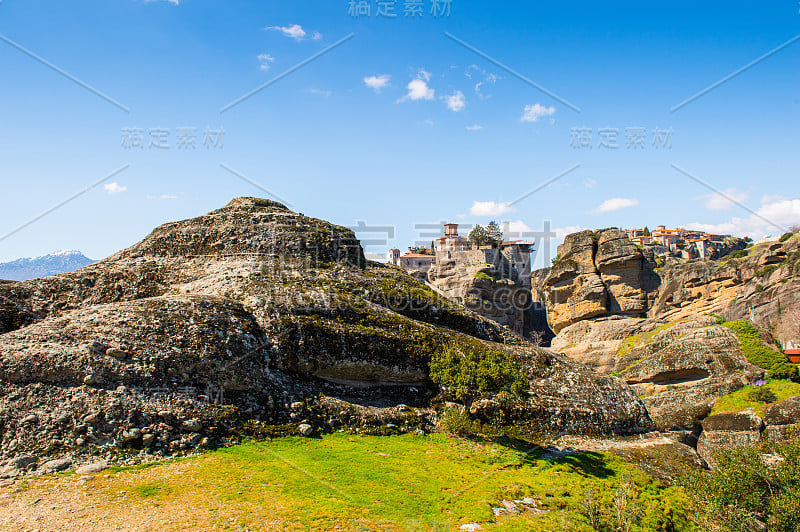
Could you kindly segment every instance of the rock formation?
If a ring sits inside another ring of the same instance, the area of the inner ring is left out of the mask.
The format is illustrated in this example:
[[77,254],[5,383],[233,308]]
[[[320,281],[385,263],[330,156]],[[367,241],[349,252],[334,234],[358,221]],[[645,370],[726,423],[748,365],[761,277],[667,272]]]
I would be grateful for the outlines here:
[[239,197],[223,208],[190,220],[165,224],[132,247],[78,271],[30,281],[0,283],[0,450],[5,458],[32,454],[75,459],[112,448],[166,454],[223,443],[248,427],[280,432],[286,423],[310,425],[314,431],[373,424],[388,420],[400,431],[428,427],[432,420],[431,400],[441,392],[429,376],[428,361],[447,346],[464,344],[509,354],[532,388],[525,398],[478,397],[502,403],[504,421],[528,431],[562,431],[600,433],[636,433],[653,427],[642,403],[619,378],[598,374],[564,357],[536,347],[503,327],[456,305],[398,269],[365,261],[362,249],[350,230],[295,213],[272,201]]
[[428,282],[443,295],[451,300],[462,304],[474,312],[507,327],[521,336],[527,336],[533,329],[532,300],[529,281],[522,278],[507,257],[498,249],[482,249],[440,253],[436,262],[428,273]]
[[716,313],[728,320],[750,319],[759,326],[771,330],[780,343],[800,341],[800,235],[796,234],[784,242],[768,242],[756,245],[737,257],[736,253],[717,261],[670,262],[658,271],[663,282],[649,316],[673,320],[705,313]]
[[659,279],[652,271],[654,264],[652,254],[647,255],[631,242],[625,234],[617,229],[606,229],[597,232],[585,231],[568,235],[558,250],[557,258],[544,281],[544,290],[538,287],[534,288],[546,294],[548,321],[553,332],[557,334],[565,327],[586,319],[615,315],[641,317],[646,314],[654,298]]

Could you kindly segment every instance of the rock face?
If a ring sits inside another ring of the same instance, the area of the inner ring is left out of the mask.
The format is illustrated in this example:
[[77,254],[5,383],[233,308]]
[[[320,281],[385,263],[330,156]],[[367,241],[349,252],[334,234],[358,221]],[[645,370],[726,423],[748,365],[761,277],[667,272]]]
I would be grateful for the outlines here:
[[796,234],[784,242],[768,242],[756,245],[742,257],[726,257],[718,261],[673,262],[667,264],[658,272],[663,280],[649,316],[672,320],[705,313],[716,313],[728,320],[752,319],[757,325],[771,330],[780,343],[800,341],[800,234]]
[[703,430],[697,444],[697,452],[712,468],[716,465],[715,454],[719,449],[743,446],[762,441],[762,433],[765,427],[764,422],[758,415],[751,411],[743,411],[718,414],[707,418],[702,422]]
[[[451,302],[398,269],[365,261],[362,249],[350,230],[298,214],[273,201],[239,197],[223,208],[197,218],[160,226],[140,243],[76,272],[17,283],[0,282],[0,451],[5,458],[28,453],[53,457],[69,455],[78,463],[112,445],[166,455],[216,444],[254,423],[270,426],[306,423],[316,432],[360,422],[352,409],[338,407],[324,415],[300,415],[290,405],[298,403],[368,405],[382,410],[408,404],[424,418],[431,401],[440,391],[429,377],[428,361],[447,346],[467,342],[482,349],[507,353],[532,386],[529,396],[504,403],[504,420],[526,430],[601,433],[636,433],[653,427],[642,403],[620,379],[596,373],[564,357],[536,347],[504,327]],[[370,413],[371,420],[397,418]]]
[[767,406],[764,413],[764,421],[766,425],[766,436],[773,441],[779,441],[785,439],[789,431],[795,431],[800,430],[800,397],[792,397],[774,404]]
[[480,249],[439,253],[436,262],[428,273],[428,282],[444,296],[465,306],[478,314],[503,325],[522,336],[527,336],[533,329],[532,298],[528,281],[522,278],[507,257],[499,249]]
[[566,328],[552,341],[552,348],[603,373],[615,373],[627,382],[642,399],[657,427],[664,431],[691,431],[710,413],[715,399],[733,392],[762,375],[763,370],[748,363],[742,352],[738,338],[732,330],[717,325],[717,321],[711,316],[698,316],[673,322],[649,319],[610,318],[582,321]]
[[548,320],[550,326],[555,334],[573,323],[592,318],[615,315],[643,317],[649,309],[658,286],[658,278],[652,271],[654,264],[652,256],[647,256],[629,240],[625,234],[617,229],[607,229],[596,232],[584,231],[568,235],[558,250],[558,259],[550,270],[544,282],[546,289]]

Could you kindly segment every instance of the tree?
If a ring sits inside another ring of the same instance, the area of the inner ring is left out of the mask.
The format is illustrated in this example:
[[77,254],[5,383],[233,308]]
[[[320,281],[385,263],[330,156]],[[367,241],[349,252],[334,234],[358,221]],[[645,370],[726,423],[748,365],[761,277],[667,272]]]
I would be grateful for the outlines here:
[[503,234],[502,229],[499,224],[492,220],[489,223],[486,228],[486,231],[488,235],[490,244],[498,245],[503,242]]
[[469,234],[468,239],[473,245],[477,247],[485,245],[489,243],[489,236],[487,230],[482,225],[476,224]]
[[648,227],[646,226],[645,225],[643,232],[643,236],[649,237],[650,235],[651,237],[651,233]]

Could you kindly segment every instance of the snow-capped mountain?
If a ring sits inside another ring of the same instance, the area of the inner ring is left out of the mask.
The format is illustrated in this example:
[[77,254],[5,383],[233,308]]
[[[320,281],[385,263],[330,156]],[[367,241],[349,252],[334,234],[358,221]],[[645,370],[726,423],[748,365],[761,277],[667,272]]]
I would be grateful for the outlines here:
[[10,262],[0,264],[0,279],[19,281],[74,271],[91,264],[95,261],[84,256],[80,251],[72,250],[65,250],[34,258],[23,258]]

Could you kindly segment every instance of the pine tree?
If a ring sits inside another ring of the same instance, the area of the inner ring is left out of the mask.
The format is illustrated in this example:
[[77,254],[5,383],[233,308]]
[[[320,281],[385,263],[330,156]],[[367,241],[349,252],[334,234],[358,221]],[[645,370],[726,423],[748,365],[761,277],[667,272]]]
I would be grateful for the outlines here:
[[468,239],[474,246],[479,247],[485,245],[489,242],[489,236],[487,230],[482,225],[476,224],[469,234]]
[[490,221],[486,228],[489,244],[500,245],[503,241],[503,234],[502,229],[499,224],[494,221]]

